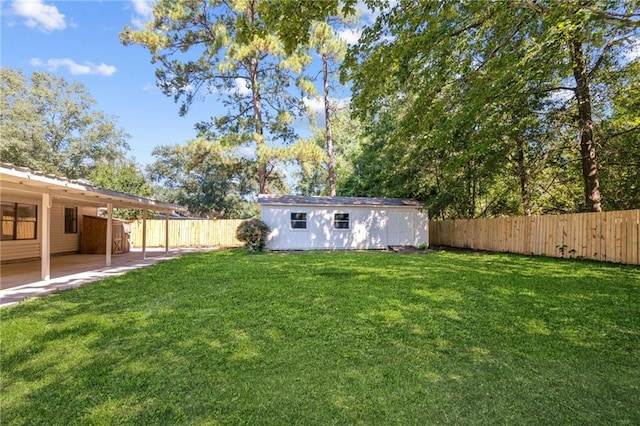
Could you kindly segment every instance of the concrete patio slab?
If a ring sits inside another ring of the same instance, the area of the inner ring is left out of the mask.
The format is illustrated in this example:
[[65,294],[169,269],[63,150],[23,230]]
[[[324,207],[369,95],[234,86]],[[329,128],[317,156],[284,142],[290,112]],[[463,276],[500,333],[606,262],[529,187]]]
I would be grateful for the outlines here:
[[10,306],[28,298],[41,297],[51,293],[78,287],[81,285],[109,277],[120,275],[131,270],[152,265],[159,261],[190,253],[215,250],[215,248],[180,248],[172,249],[167,253],[162,249],[147,249],[145,259],[140,250],[134,250],[130,252],[112,256],[112,266],[105,267],[105,255],[76,255],[56,256],[51,258],[51,279],[46,281],[40,280],[40,260],[0,265],[0,307]]

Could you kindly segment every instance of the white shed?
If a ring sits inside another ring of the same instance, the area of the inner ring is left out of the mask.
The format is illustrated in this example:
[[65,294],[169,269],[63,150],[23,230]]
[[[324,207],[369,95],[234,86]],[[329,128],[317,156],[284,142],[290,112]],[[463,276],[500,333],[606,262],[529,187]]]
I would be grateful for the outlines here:
[[409,199],[386,198],[342,197],[321,197],[282,195],[261,195],[257,198],[261,208],[261,219],[273,229],[268,240],[268,248],[274,250],[341,249],[382,249],[392,246],[419,246],[428,243],[428,216],[426,211],[421,210],[422,205],[417,201]]

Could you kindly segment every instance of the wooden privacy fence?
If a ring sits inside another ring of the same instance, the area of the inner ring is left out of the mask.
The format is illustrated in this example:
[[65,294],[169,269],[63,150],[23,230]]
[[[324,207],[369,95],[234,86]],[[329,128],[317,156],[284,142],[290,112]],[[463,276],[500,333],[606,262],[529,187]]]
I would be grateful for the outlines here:
[[584,213],[559,215],[460,220],[432,221],[429,226],[430,234],[430,244],[481,250],[571,258],[581,258],[640,265],[640,210],[630,210],[596,213]]
[[[236,239],[236,230],[238,226],[245,219],[214,220],[184,219],[169,220],[169,247],[198,247],[219,246],[234,247],[241,246],[245,244]],[[165,247],[165,233],[166,221],[162,219],[152,219],[146,221],[147,230],[146,237],[146,247]],[[132,247],[142,247],[142,220],[138,220],[131,223],[131,235]]]

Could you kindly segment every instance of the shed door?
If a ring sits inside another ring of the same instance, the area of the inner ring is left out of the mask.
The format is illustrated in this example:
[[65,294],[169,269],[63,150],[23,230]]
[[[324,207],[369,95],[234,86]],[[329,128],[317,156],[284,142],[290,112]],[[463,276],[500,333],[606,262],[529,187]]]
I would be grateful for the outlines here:
[[389,219],[387,230],[387,245],[413,245],[414,238],[413,231],[413,211],[391,211],[388,213]]

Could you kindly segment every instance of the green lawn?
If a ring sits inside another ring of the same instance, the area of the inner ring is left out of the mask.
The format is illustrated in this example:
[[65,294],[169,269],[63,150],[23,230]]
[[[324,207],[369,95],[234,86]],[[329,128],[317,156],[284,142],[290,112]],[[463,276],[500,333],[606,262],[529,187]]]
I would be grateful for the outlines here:
[[342,252],[250,255],[239,249],[182,257],[70,291],[1,310],[1,424],[320,424],[621,424],[640,424],[640,269],[606,264],[508,255],[441,252],[407,255],[376,252]]

